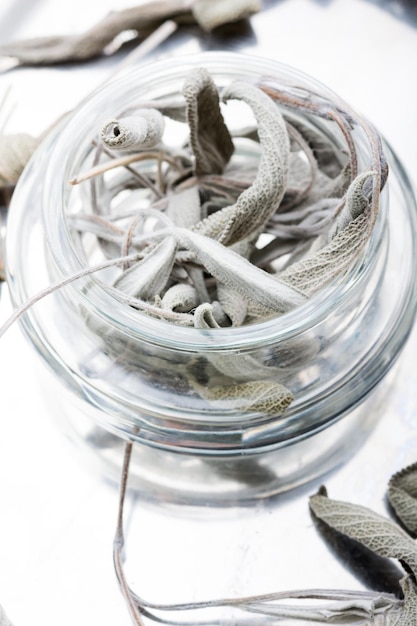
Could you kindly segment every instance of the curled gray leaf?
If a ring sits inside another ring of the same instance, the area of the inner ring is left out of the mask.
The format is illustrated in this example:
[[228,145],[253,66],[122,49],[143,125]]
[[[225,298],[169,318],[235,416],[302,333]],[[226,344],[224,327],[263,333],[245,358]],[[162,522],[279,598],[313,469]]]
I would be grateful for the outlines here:
[[270,98],[254,85],[240,81],[234,81],[223,93],[223,100],[237,99],[241,100],[250,106],[258,122],[258,133],[262,148],[262,152],[258,170],[254,181],[250,187],[241,193],[235,204],[227,207],[213,214],[194,227],[195,231],[216,239],[225,245],[230,245],[248,236],[265,224],[278,207],[284,195],[288,175],[290,146],[286,125],[280,110]]
[[417,464],[413,464],[397,473],[392,476],[389,482],[388,489],[388,499],[396,514],[404,526],[415,536],[417,536]]
[[108,121],[103,127],[100,134],[101,139],[106,146],[112,150],[123,151],[129,151],[140,150],[154,147],[161,142],[165,125],[163,115],[156,109],[149,108],[138,110],[135,115]]
[[202,176],[206,174],[218,174],[222,173],[234,150],[234,145],[220,109],[218,90],[208,71],[204,68],[196,68],[188,74],[183,86],[183,94],[186,101],[186,116],[190,131],[190,143],[195,159],[194,171],[197,176]]

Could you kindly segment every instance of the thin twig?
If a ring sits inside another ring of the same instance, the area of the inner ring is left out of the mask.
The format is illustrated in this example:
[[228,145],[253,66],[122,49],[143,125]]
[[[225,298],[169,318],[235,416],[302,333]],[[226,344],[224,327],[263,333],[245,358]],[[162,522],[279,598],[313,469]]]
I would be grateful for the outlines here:
[[153,151],[151,152],[147,152],[121,157],[95,167],[84,173],[77,176],[68,182],[72,185],[76,185],[93,177],[104,173],[112,169],[119,167],[124,167],[131,164],[131,163],[154,159],[156,160],[161,159],[169,164],[180,172],[183,170],[178,164],[176,160],[166,153]]
[[122,471],[119,496],[119,502],[116,531],[113,543],[113,556],[115,569],[119,584],[129,610],[133,622],[138,626],[145,626],[137,607],[131,595],[130,589],[125,576],[123,565],[122,552],[124,544],[123,519],[124,506],[131,455],[133,446],[132,442],[126,443]]

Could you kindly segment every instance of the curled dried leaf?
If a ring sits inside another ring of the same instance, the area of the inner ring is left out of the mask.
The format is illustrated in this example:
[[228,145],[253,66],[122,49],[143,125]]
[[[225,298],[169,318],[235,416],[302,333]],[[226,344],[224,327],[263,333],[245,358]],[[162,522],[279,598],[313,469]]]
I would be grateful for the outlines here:
[[23,170],[39,144],[40,139],[26,133],[19,133],[8,135],[0,135],[0,187],[15,186]]
[[346,193],[344,206],[330,231],[329,236],[331,238],[341,231],[353,220],[357,218],[369,208],[369,198],[364,193],[364,186],[369,179],[373,178],[377,173],[373,171],[367,171],[358,175],[350,185]]
[[135,115],[107,122],[102,129],[100,135],[102,140],[106,146],[112,150],[123,151],[131,151],[152,148],[159,144],[163,135],[165,124],[163,115],[156,109],[148,108],[150,109],[139,109]]
[[388,489],[388,499],[396,514],[400,521],[413,536],[417,536],[417,464],[413,464],[392,476],[389,482]]
[[250,106],[258,122],[258,133],[262,148],[262,154],[255,180],[249,188],[242,192],[234,205],[226,207],[210,216],[194,227],[195,231],[217,239],[225,245],[230,245],[252,234],[259,228],[264,225],[278,207],[283,197],[285,192],[289,163],[289,140],[285,122],[280,111],[271,99],[255,86],[241,81],[234,81],[223,93],[223,100],[236,99],[241,100]]
[[222,173],[234,150],[233,142],[220,110],[219,97],[217,88],[209,73],[203,68],[197,68],[188,74],[183,86],[183,94],[186,101],[186,116],[190,131],[190,143],[195,159],[194,171],[197,176],[202,176],[206,174],[218,174]]
[[198,305],[198,295],[195,288],[191,285],[178,283],[169,288],[165,293],[161,301],[161,308],[181,312],[189,312]]

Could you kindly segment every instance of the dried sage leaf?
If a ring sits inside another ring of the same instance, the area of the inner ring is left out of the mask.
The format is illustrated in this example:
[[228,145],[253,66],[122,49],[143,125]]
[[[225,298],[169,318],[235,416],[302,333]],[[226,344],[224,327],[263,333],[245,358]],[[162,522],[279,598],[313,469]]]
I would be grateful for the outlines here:
[[192,252],[198,262],[202,264],[211,275],[226,286],[240,293],[248,300],[253,300],[257,303],[276,312],[284,313],[294,307],[302,304],[307,300],[299,291],[276,279],[264,272],[235,252],[209,237],[181,228],[174,228],[173,233],[179,245]]
[[152,148],[159,144],[162,138],[165,126],[164,116],[157,110],[150,108],[138,110],[134,116],[130,116],[116,120],[112,120],[106,123],[101,132],[101,138],[105,145],[112,150],[123,151],[131,151]]
[[87,60],[102,54],[105,48],[119,35],[125,31],[136,31],[141,36],[146,35],[164,21],[168,19],[177,19],[188,14],[191,6],[190,0],[155,0],[119,11],[113,11],[92,27],[83,33],[74,35],[53,36],[41,37],[11,43],[0,46],[0,56],[4,56],[17,58],[20,64],[37,66]]
[[40,139],[29,134],[25,133],[19,133],[8,135],[0,134],[0,188],[9,186],[14,187],[33,153],[39,144]]
[[327,524],[332,528],[363,545],[382,557],[394,558],[405,564],[416,577],[417,573],[417,547],[414,541],[396,524],[365,507],[331,499],[324,495],[317,494],[310,498],[310,508],[315,516]]
[[209,73],[203,68],[197,68],[188,74],[183,86],[183,94],[186,101],[186,117],[190,130],[190,142],[195,161],[194,169],[196,176],[202,176],[206,174],[218,174],[222,173],[234,150],[233,142],[220,110],[219,97],[217,88]]
[[260,0],[227,0],[227,3],[223,0],[195,0],[192,7],[192,12],[195,19],[200,26],[206,31],[210,31],[224,24],[225,24],[248,18],[261,10],[262,5]]
[[389,501],[401,523],[415,536],[417,536],[417,464],[413,464],[392,476],[389,482],[388,489],[388,497]]
[[244,296],[233,289],[231,289],[221,283],[218,283],[217,288],[217,296],[224,312],[230,320],[233,326],[240,326],[243,324],[246,317],[248,308],[247,301]]
[[190,228],[201,219],[201,211],[199,191],[197,185],[193,185],[183,189],[176,190],[168,196],[168,205],[166,211],[167,216],[171,219],[173,224],[181,227]]
[[240,81],[234,81],[223,93],[223,100],[236,99],[241,100],[250,106],[258,122],[258,133],[262,148],[261,158],[256,177],[252,185],[239,196],[235,204],[216,212],[194,227],[195,231],[217,239],[224,245],[230,245],[248,236],[265,224],[278,207],[285,193],[289,164],[289,156],[290,150],[289,139],[284,118],[275,103],[259,89],[253,85]]
[[376,172],[372,171],[368,171],[358,175],[348,188],[345,198],[345,203],[343,208],[336,220],[329,233],[329,239],[333,238],[338,232],[343,231],[346,226],[353,220],[360,216],[369,206],[369,199],[364,193],[364,186],[368,180],[376,175]]
[[277,416],[282,415],[291,403],[294,398],[290,391],[284,385],[270,381],[250,381],[244,383],[209,387],[193,381],[193,385],[202,397],[208,400],[211,404],[219,409],[227,410],[228,409],[259,412],[268,415]]
[[203,329],[219,328],[219,325],[216,320],[214,315],[213,306],[209,303],[203,303],[197,307],[194,313],[194,324],[196,328]]
[[198,295],[196,290],[192,285],[177,283],[167,290],[161,300],[161,308],[186,313],[196,308],[198,304]]
[[122,273],[114,283],[113,287],[133,297],[139,297],[143,299],[151,299],[160,294],[165,287],[169,279],[175,258],[176,246],[175,238],[170,236],[166,238],[151,249],[146,255],[144,259],[134,264]]
[[406,577],[401,581],[401,585],[404,595],[404,601],[403,606],[396,608],[395,606],[391,611],[389,624],[393,626],[417,626],[417,591],[415,583],[412,581],[411,577]]
[[349,222],[343,230],[339,231],[327,245],[314,254],[293,263],[278,275],[280,279],[295,287],[307,296],[311,296],[315,292],[327,285],[337,275],[350,266],[367,242],[372,227],[369,215],[365,212]]

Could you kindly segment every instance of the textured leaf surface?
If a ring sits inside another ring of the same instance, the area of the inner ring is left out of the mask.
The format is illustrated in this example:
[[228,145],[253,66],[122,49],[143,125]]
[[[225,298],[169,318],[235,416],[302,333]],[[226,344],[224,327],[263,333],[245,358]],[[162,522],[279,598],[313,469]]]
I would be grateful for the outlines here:
[[389,482],[388,495],[389,501],[398,517],[404,525],[413,535],[417,536],[417,464],[413,464],[393,476]]
[[404,594],[404,605],[393,613],[389,623],[390,626],[417,626],[417,592],[416,587],[409,577],[402,580],[402,587]]
[[188,124],[190,128],[190,141],[195,160],[195,172],[198,177],[207,174],[220,174],[232,155],[234,148],[232,140],[221,113],[217,88],[207,71],[203,68],[197,68],[189,73],[183,87],[183,94],[187,104],[186,115]]
[[413,573],[417,576],[417,547],[414,541],[400,528],[396,524],[365,507],[331,499],[321,495],[315,495],[310,500],[310,508],[317,517],[336,530],[357,541],[380,556],[397,559],[407,564]]

